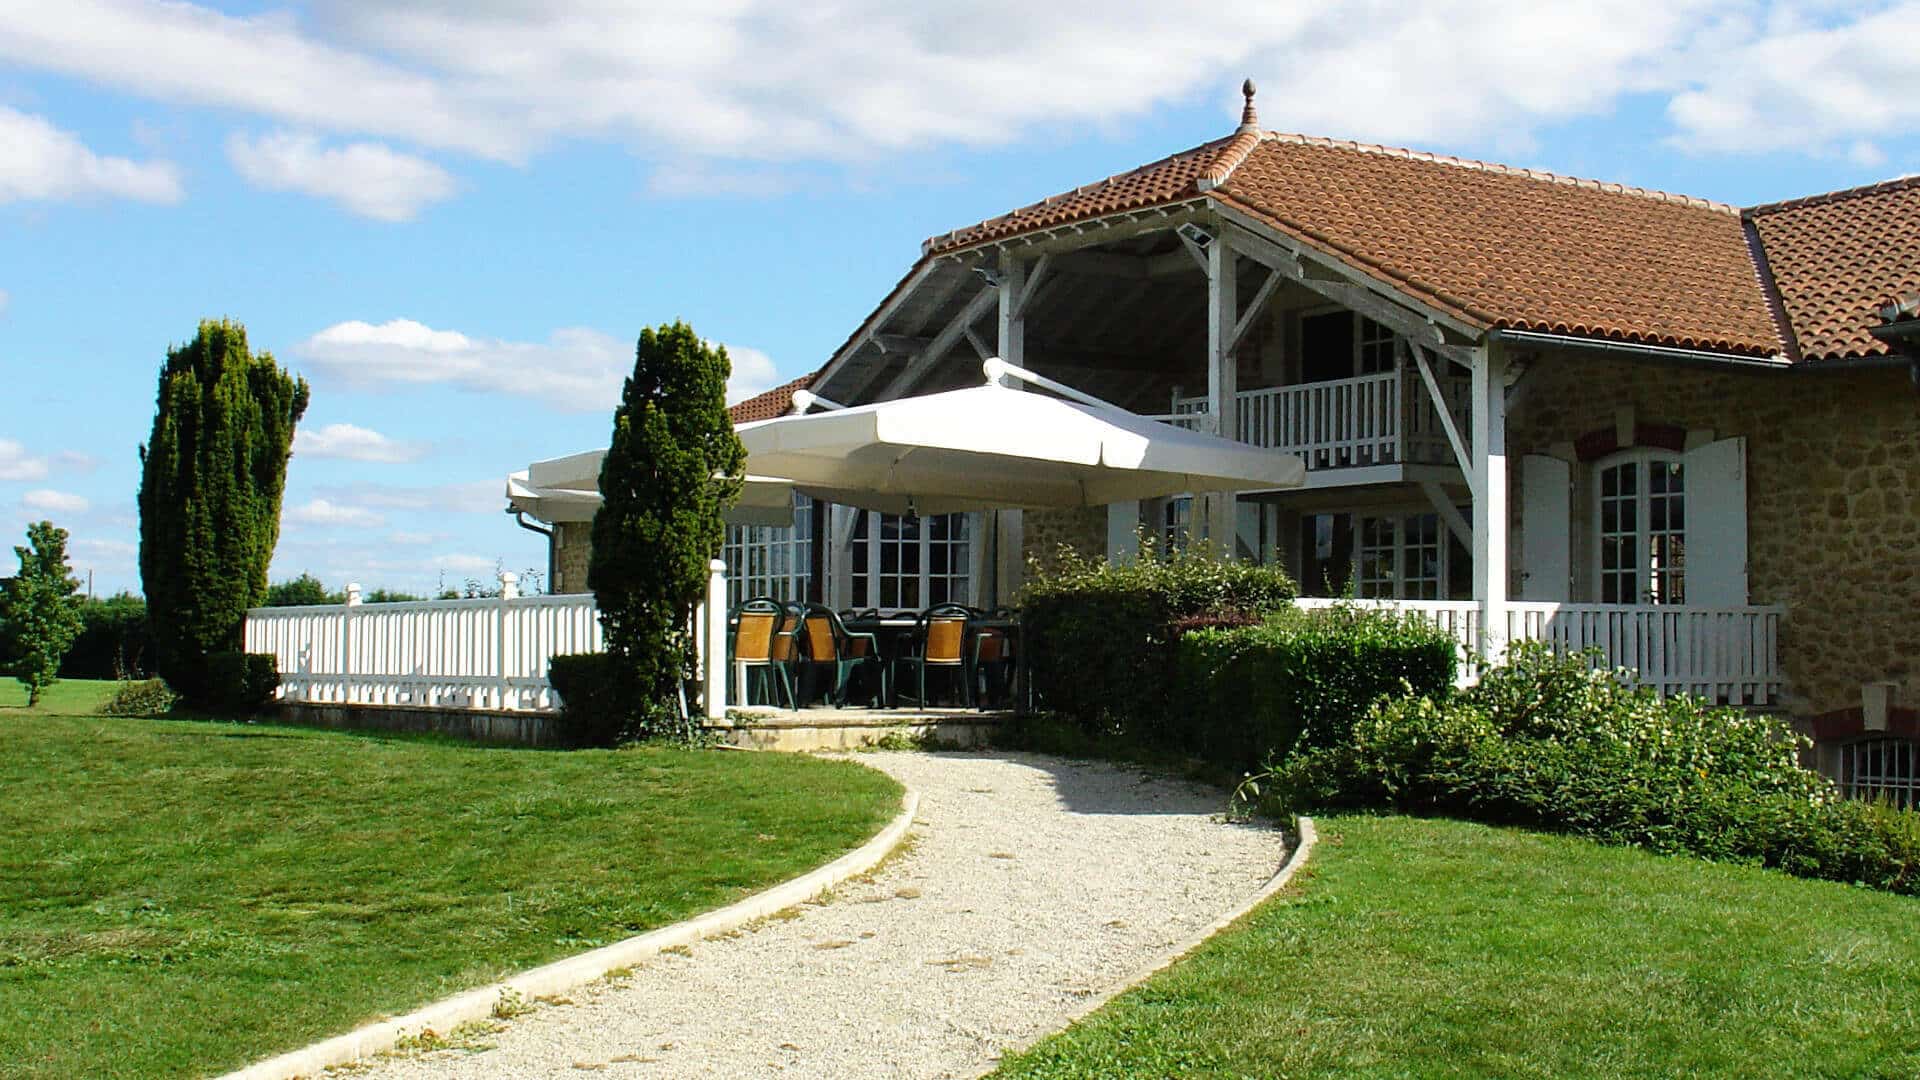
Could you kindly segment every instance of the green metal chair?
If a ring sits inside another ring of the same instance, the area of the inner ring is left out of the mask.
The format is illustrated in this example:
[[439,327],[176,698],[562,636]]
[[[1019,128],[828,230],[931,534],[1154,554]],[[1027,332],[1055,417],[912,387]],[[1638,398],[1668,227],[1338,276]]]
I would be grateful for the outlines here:
[[753,675],[758,671],[764,695],[777,705],[779,696],[784,696],[788,708],[798,708],[791,670],[800,623],[784,604],[772,597],[751,598],[737,606],[729,616],[729,660],[736,684],[742,688],[740,705],[753,704]]
[[801,658],[809,673],[831,671],[832,683],[826,697],[836,705],[844,707],[853,676],[866,668],[875,671],[873,703],[876,707],[886,701],[889,683],[887,666],[880,653],[877,636],[871,633],[856,633],[848,631],[839,614],[821,604],[806,604],[802,612]]
[[[933,668],[950,672],[956,679],[963,704],[971,708],[974,703],[974,671],[969,649],[968,627],[973,615],[967,607],[957,604],[942,604],[931,608],[921,614],[913,632],[908,652],[894,662],[912,669],[915,676],[913,683],[919,693],[915,702],[924,708],[928,703],[927,670]],[[897,672],[893,685],[896,699],[902,694],[902,683]]]

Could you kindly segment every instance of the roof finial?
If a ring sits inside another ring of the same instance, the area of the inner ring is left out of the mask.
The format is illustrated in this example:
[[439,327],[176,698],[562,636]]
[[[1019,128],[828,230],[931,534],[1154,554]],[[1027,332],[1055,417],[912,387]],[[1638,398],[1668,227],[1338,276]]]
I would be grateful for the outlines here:
[[1254,100],[1256,89],[1253,79],[1249,78],[1244,81],[1242,89],[1245,100],[1240,126],[1244,130],[1258,128],[1258,120]]

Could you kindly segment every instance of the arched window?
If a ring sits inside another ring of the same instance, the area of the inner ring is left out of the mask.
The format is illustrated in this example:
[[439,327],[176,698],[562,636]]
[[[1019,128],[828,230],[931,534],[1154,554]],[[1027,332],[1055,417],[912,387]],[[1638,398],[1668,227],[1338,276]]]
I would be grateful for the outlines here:
[[1596,464],[1595,545],[1596,577],[1601,602],[1628,604],[1677,604],[1685,602],[1686,524],[1687,518],[1684,468],[1679,454],[1660,450],[1639,449],[1612,455]]
[[1851,743],[1841,748],[1840,783],[1843,792],[1850,797],[1870,800],[1885,797],[1902,807],[1914,807],[1920,788],[1920,743],[1901,738],[1882,738]]

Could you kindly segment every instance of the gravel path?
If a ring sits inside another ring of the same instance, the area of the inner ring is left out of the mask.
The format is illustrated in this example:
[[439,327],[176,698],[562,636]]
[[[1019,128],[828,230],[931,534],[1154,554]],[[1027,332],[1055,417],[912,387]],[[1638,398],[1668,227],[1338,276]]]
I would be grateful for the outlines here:
[[991,1068],[1000,1053],[1062,1026],[1090,997],[1117,987],[1253,893],[1284,861],[1283,841],[1275,830],[1222,823],[1220,792],[1101,765],[1017,753],[873,753],[858,757],[919,790],[922,797],[908,852],[887,863],[870,882],[844,884],[823,904],[810,904],[738,935],[694,945],[688,955],[662,955],[627,978],[575,991],[570,1003],[539,1008],[483,1039],[490,1047],[385,1059],[363,1075],[392,1078],[539,1076],[579,1077],[586,1070],[622,1077],[971,1077]]

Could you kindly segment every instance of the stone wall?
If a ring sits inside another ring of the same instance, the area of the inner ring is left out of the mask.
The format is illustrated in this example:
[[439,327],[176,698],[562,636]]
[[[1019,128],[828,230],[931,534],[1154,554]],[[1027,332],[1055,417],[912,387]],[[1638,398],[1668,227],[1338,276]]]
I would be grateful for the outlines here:
[[[1787,606],[1780,645],[1791,710],[1802,718],[1860,706],[1863,682],[1895,681],[1900,705],[1920,704],[1920,486],[1920,399],[1902,368],[1837,374],[1744,372],[1622,361],[1583,355],[1552,355],[1536,360],[1518,385],[1509,416],[1508,445],[1515,523],[1512,544],[1516,594],[1526,525],[1520,518],[1519,455],[1535,453],[1574,459],[1572,443],[1591,432],[1628,423],[1685,428],[1690,440],[1746,438],[1750,601]],[[1573,551],[1576,601],[1591,600],[1592,467],[1575,462]]]
[[554,594],[575,594],[588,592],[587,577],[591,546],[591,523],[587,522],[555,523],[554,554],[554,580],[550,587]]
[[1024,563],[1047,569],[1057,564],[1060,550],[1064,546],[1088,558],[1105,558],[1107,542],[1107,508],[1102,506],[1075,509],[1026,511],[1023,515],[1022,547]]

